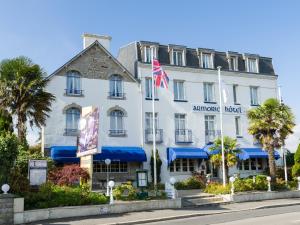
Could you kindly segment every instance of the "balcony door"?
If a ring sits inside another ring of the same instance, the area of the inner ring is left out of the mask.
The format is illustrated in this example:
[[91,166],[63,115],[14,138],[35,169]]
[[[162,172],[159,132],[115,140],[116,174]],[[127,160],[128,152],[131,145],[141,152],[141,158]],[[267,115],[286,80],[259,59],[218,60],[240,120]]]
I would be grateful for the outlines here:
[[215,121],[215,116],[213,115],[205,115],[205,139],[206,143],[213,142],[215,140],[216,136],[217,136],[215,126],[216,128]]

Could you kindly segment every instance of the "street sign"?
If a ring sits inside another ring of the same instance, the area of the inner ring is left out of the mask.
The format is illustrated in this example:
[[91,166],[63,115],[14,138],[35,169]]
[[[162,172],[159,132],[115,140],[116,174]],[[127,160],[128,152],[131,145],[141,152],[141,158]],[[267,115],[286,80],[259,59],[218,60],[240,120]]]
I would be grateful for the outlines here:
[[29,160],[28,166],[29,170],[29,177],[30,185],[33,186],[38,186],[44,183],[46,183],[47,175],[47,160]]

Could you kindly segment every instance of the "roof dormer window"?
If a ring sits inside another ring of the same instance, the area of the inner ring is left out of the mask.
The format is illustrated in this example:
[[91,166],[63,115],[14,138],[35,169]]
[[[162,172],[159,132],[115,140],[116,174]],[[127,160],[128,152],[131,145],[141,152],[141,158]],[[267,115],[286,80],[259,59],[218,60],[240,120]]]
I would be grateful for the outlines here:
[[169,45],[168,48],[170,60],[170,64],[172,65],[181,66],[186,66],[186,48],[185,46],[177,45]]
[[226,55],[228,62],[229,70],[234,71],[238,71],[238,53],[234,52],[227,52]]
[[212,49],[204,49],[198,48],[197,50],[200,63],[200,67],[202,68],[209,69],[214,69],[214,50]]
[[173,64],[179,66],[183,66],[183,60],[184,62],[183,57],[183,51],[181,50],[173,50],[172,52]]
[[245,54],[244,56],[246,71],[252,73],[259,73],[259,56],[255,55],[251,55]]
[[144,46],[143,51],[144,49],[143,53],[144,51],[144,62],[149,63],[153,62],[152,61],[153,56],[155,58],[157,58],[157,51],[155,46]]

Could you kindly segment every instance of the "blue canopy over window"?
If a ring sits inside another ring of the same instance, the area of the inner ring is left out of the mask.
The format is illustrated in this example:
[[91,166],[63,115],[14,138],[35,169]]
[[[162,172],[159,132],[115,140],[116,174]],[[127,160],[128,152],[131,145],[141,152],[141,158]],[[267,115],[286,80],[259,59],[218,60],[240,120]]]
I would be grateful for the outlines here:
[[[238,154],[239,159],[242,160],[246,160],[250,158],[268,158],[268,152],[263,150],[264,149],[258,148],[241,148],[241,152],[239,153]],[[276,160],[280,158],[280,154],[276,151],[274,151],[274,155]]]
[[[133,162],[142,162],[147,161],[146,155],[144,151],[141,147],[123,147],[107,146],[103,146],[102,148],[102,152],[94,155],[94,160],[101,160],[110,159],[114,161]],[[80,159],[76,157],[77,147],[78,146],[52,146],[51,149],[51,157],[54,161],[62,163],[79,163]]]
[[208,155],[203,149],[199,148],[173,148],[169,147],[168,149],[167,147],[167,156],[168,164],[169,164],[176,159],[184,158],[187,159],[208,159]]

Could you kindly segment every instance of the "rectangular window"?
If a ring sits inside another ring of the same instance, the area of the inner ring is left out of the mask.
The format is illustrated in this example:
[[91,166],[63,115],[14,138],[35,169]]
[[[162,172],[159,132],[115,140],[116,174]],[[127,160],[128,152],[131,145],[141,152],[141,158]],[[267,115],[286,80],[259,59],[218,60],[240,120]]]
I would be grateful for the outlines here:
[[191,159],[177,159],[173,161],[170,166],[170,172],[191,172],[195,171],[195,165],[194,167],[195,160]]
[[237,71],[238,71],[238,58],[235,56],[231,56],[229,62],[230,60],[230,70]]
[[144,49],[144,62],[151,63],[152,61],[152,51],[155,49],[153,49],[149,46],[145,46]]
[[259,158],[257,158],[257,170],[262,170],[263,168],[263,159]]
[[249,159],[245,160],[244,161],[244,170],[249,170]]
[[109,166],[106,165],[104,161],[94,161],[93,166],[93,172],[104,173],[106,173],[108,167],[108,172],[121,173],[128,172],[128,166],[127,162],[114,161],[113,160]]
[[256,159],[254,158],[255,159],[251,159],[251,170],[254,170],[255,172],[256,168]]
[[[145,81],[145,90],[146,94],[145,92],[146,99],[152,99],[152,87],[153,81],[152,83],[152,78],[146,78]],[[156,100],[157,98],[157,88],[154,88],[155,98]]]
[[174,100],[185,100],[185,94],[184,85],[184,81],[178,81],[174,80]]
[[243,170],[243,161],[240,161],[239,159],[237,166],[237,167],[239,170]]
[[214,89],[214,84],[212,83],[204,83],[204,102],[206,103],[210,103],[215,102],[215,99],[214,94],[215,96]]
[[[145,127],[147,129],[152,129],[153,127],[153,116],[151,115],[154,115],[150,112],[146,112],[145,115],[145,124],[146,122]],[[155,128],[158,129],[158,113],[155,113]]]
[[247,71],[248,69],[247,73],[248,72],[258,73],[258,66],[257,59],[253,58],[248,58],[247,61]]
[[202,68],[213,68],[212,58],[212,54],[210,53],[202,53],[202,64],[201,62]]
[[181,51],[177,50],[173,50],[173,64],[179,66],[183,66],[183,51],[179,50]]
[[185,130],[186,128],[186,115],[184,114],[175,114],[175,129],[178,130]]
[[205,142],[208,143],[215,141],[216,137],[217,137],[217,133],[215,129],[215,116],[213,115],[205,115]]
[[258,87],[250,87],[250,95],[251,105],[255,106],[259,105],[258,98]]
[[241,118],[238,116],[236,116],[235,119],[235,125],[236,135],[237,137],[241,137],[242,136],[241,127]]
[[234,104],[239,104],[237,98],[238,85],[235,85],[234,83],[233,88],[233,96]]

